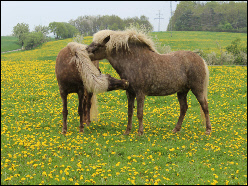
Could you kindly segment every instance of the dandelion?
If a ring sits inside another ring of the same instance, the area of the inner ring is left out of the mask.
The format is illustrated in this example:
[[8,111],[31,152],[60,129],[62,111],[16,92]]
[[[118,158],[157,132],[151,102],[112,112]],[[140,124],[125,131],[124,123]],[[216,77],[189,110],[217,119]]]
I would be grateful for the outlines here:
[[218,175],[214,174],[213,174],[216,179],[218,178]]
[[42,176],[47,176],[47,175],[46,171],[43,171],[42,174]]

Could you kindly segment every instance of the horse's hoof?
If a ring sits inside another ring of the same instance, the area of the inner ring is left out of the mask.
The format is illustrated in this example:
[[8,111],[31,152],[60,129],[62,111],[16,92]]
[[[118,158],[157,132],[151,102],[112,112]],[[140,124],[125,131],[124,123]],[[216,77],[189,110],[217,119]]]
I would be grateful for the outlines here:
[[180,132],[181,131],[175,128],[171,131],[174,133]]
[[143,134],[143,132],[138,132],[138,136],[142,136]]
[[211,131],[212,130],[208,130],[204,133],[207,135],[210,135]]
[[67,131],[62,131],[61,134],[66,135]]
[[125,131],[123,135],[129,135],[130,131]]

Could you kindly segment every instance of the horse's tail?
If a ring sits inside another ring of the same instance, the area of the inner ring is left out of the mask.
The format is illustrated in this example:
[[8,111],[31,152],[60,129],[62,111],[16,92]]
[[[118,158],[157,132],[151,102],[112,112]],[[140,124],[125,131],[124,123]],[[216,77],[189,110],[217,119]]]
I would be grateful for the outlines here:
[[96,121],[98,116],[98,109],[97,98],[97,94],[93,93],[93,95],[91,99],[91,103],[90,116],[91,121]]
[[[204,61],[205,73],[206,73],[203,86],[204,86],[203,89],[203,94],[204,98],[207,102],[207,99],[208,101],[207,96],[209,81],[209,72],[207,64],[205,61],[206,60],[202,60]],[[204,122],[201,124],[205,125],[206,124],[206,120],[205,115],[203,111],[202,107],[200,107],[201,112],[201,116],[203,120],[202,122]]]
[[104,74],[101,74],[100,72],[94,65],[90,59],[86,50],[86,45],[79,44],[74,42],[72,42],[67,45],[70,49],[73,56],[71,60],[71,62],[75,62],[84,85],[86,88],[88,92],[96,93],[96,94],[107,91],[109,82],[108,81],[108,76]]

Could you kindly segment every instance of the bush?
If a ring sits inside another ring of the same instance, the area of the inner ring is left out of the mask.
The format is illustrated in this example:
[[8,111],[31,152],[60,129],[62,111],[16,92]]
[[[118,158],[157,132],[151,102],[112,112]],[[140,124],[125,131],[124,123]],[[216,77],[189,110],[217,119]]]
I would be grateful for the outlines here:
[[84,36],[85,35],[81,34],[82,35],[78,34],[73,38],[73,42],[82,43],[80,44],[85,44],[84,40]]
[[43,34],[41,33],[43,32],[29,32],[31,33],[27,33],[25,36],[24,45],[23,45],[25,49],[31,49],[38,46],[39,45],[45,42],[45,38]]
[[201,56],[204,59],[208,65],[233,65],[234,63],[234,56],[231,54],[227,52],[221,52],[221,56],[219,57],[218,58],[215,52],[214,52],[207,54],[204,53],[203,50],[196,49],[196,50],[192,51],[194,52]]
[[242,46],[241,45],[241,40],[242,39],[238,38],[231,42],[231,45],[227,46],[226,49],[229,53],[233,54],[235,58],[234,60],[234,64],[243,65],[247,64],[247,45],[246,47]]

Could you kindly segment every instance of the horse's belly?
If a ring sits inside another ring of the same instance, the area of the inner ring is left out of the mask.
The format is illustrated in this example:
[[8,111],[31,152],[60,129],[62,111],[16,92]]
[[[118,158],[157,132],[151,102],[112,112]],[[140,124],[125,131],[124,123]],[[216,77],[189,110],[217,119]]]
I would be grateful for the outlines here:
[[188,89],[186,82],[182,81],[177,81],[173,82],[167,82],[156,84],[155,83],[146,88],[147,92],[146,95],[151,96],[164,96],[174,94],[178,92],[182,92]]
[[158,90],[156,91],[148,91],[147,94],[149,96],[164,96],[173,94],[177,92],[178,91],[172,90],[167,91],[169,90]]

